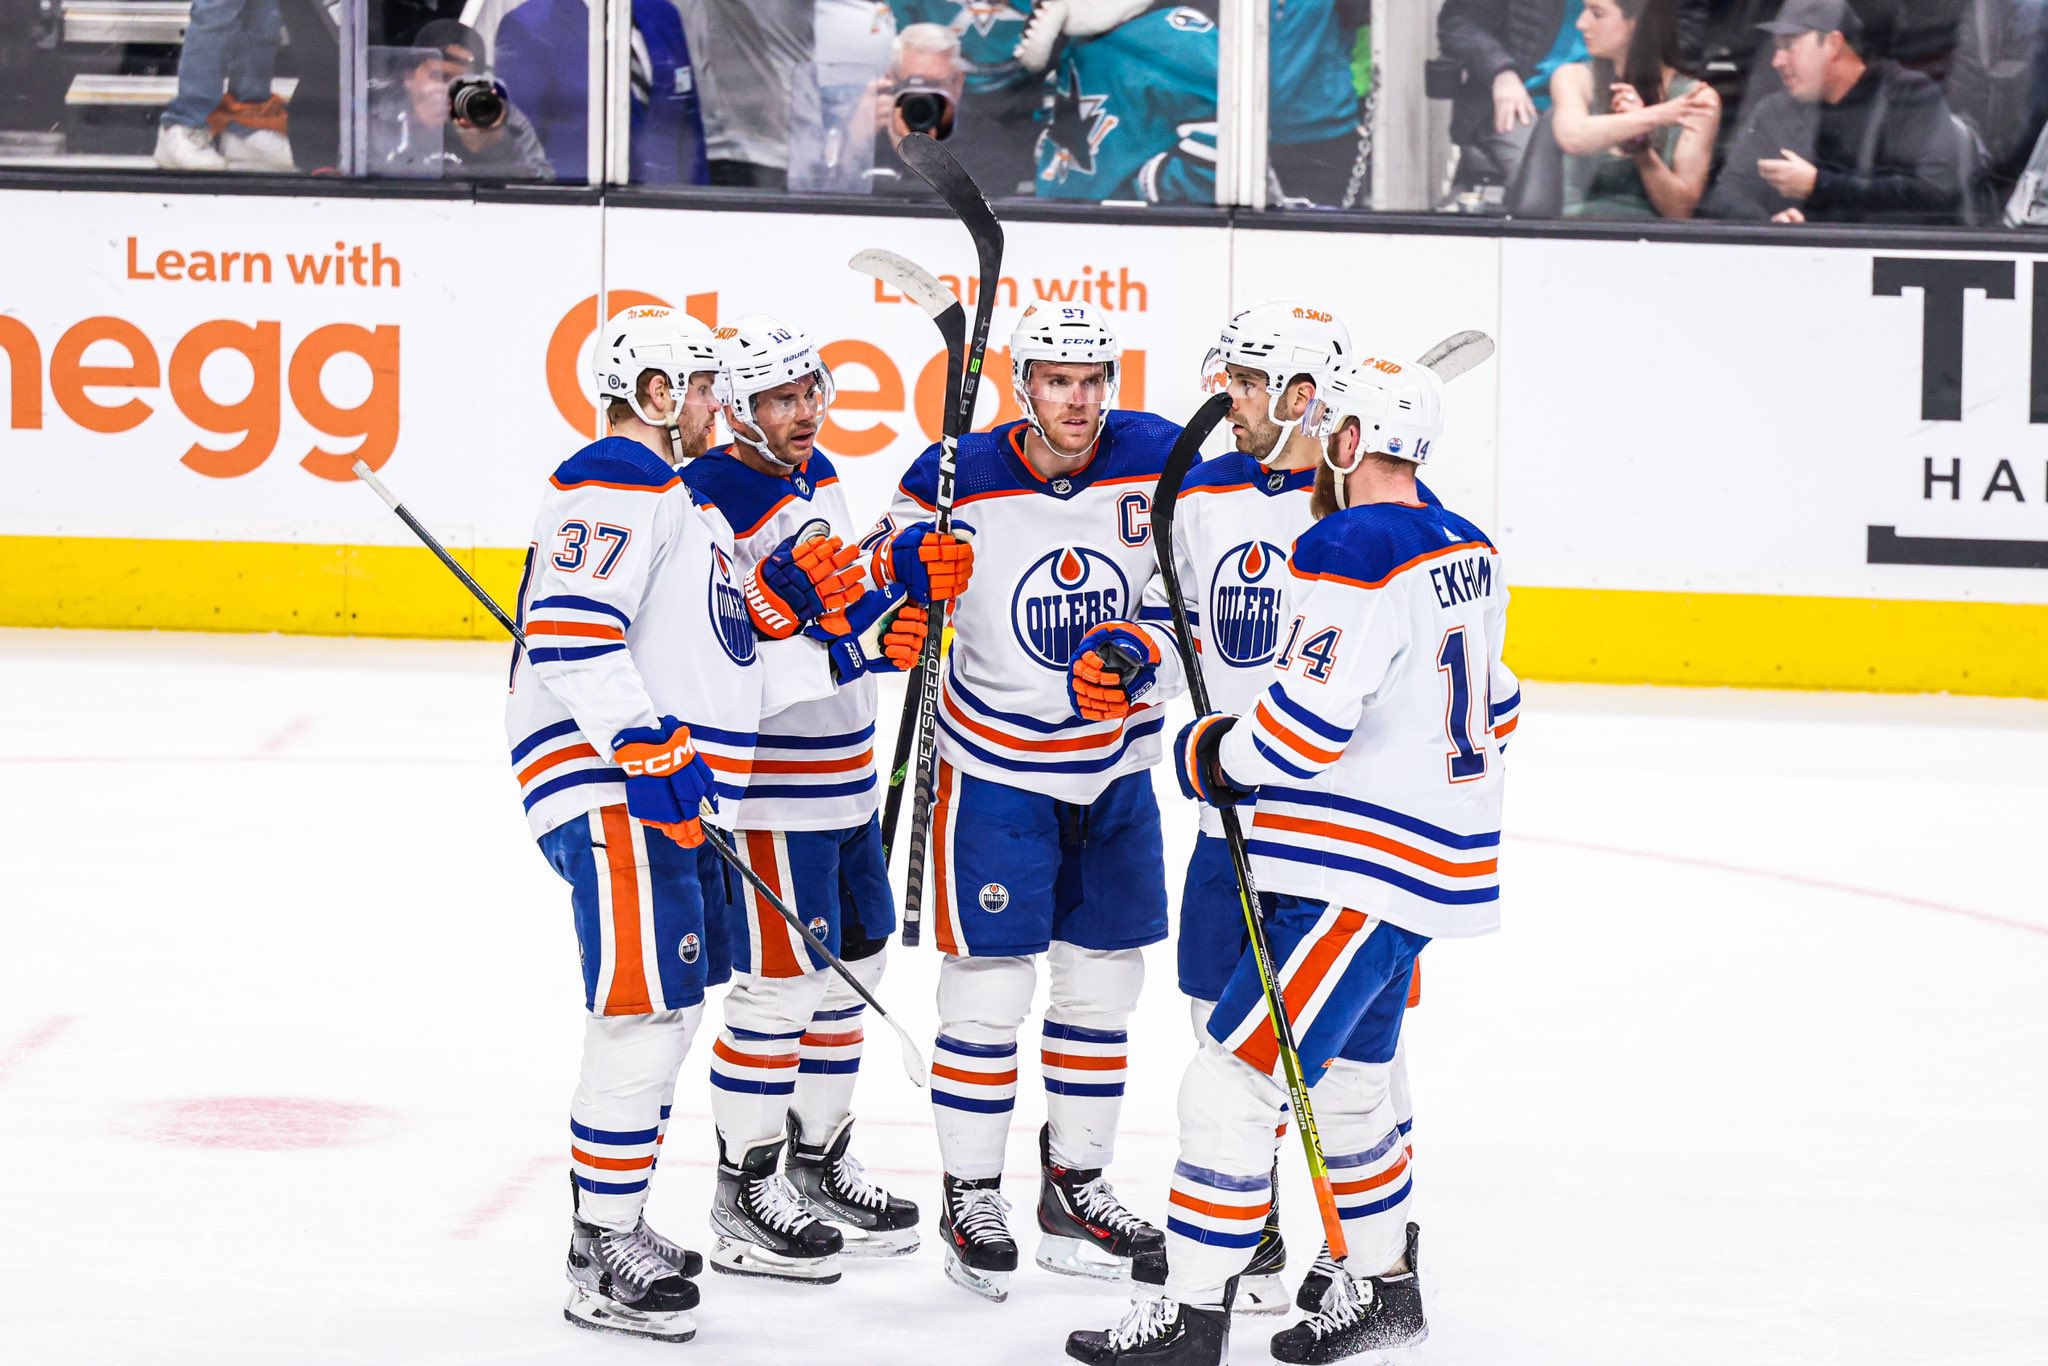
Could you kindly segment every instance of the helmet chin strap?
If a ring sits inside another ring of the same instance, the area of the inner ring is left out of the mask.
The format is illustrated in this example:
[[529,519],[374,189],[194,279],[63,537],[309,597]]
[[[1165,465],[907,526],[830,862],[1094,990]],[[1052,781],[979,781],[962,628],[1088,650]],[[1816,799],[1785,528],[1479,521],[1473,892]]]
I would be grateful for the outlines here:
[[1341,430],[1328,438],[1323,455],[1323,462],[1337,476],[1333,481],[1333,491],[1337,507],[1343,509],[1349,507],[1348,490],[1348,478],[1361,464],[1365,454],[1362,437],[1348,466],[1340,465],[1335,458],[1335,449],[1341,434]]
[[1278,398],[1286,391],[1284,387],[1277,391],[1269,389],[1267,418],[1277,426],[1278,434],[1273,445],[1266,458],[1271,459],[1277,457],[1301,423],[1302,414],[1290,419],[1280,419],[1277,415]]

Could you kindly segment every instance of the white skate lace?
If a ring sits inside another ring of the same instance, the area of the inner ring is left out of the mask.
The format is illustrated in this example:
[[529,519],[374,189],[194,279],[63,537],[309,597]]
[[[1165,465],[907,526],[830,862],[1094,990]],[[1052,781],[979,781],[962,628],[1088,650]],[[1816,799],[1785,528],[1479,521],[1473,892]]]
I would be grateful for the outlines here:
[[601,1259],[612,1276],[643,1292],[656,1281],[676,1274],[673,1268],[642,1241],[637,1230],[609,1233],[600,1240],[598,1246]]
[[864,1167],[857,1159],[843,1153],[833,1164],[832,1175],[836,1195],[850,1202],[878,1210],[886,1209],[888,1200],[887,1193],[866,1178]]
[[1109,1345],[1117,1351],[1127,1351],[1156,1339],[1169,1330],[1177,1318],[1178,1310],[1176,1303],[1170,1299],[1153,1297],[1133,1300],[1131,1309],[1123,1321],[1108,1333]]
[[1322,1246],[1312,1268],[1311,1274],[1318,1275],[1332,1281],[1340,1279],[1340,1268],[1330,1252],[1327,1241]]
[[778,1233],[792,1233],[814,1222],[814,1216],[810,1214],[807,1204],[783,1175],[778,1173],[752,1182],[749,1193],[756,1214]]
[[954,1197],[955,1226],[971,1240],[989,1240],[1012,1241],[1004,1216],[1011,1208],[1011,1204],[998,1190],[987,1188],[963,1188],[956,1191]]
[[1144,1222],[1119,1203],[1108,1180],[1099,1177],[1078,1188],[1077,1194],[1081,1214],[1121,1234],[1129,1235],[1145,1227]]
[[651,1228],[643,1218],[633,1231],[637,1240],[663,1260],[672,1263],[684,1256],[683,1248]]
[[1305,1325],[1318,1340],[1358,1323],[1370,1301],[1370,1291],[1348,1274],[1338,1271],[1325,1297],[1323,1310],[1305,1321]]

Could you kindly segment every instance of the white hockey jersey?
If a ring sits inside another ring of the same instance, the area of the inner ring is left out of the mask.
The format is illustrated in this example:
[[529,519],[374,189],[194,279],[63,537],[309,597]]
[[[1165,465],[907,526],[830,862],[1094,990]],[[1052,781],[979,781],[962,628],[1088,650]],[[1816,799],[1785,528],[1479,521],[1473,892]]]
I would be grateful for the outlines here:
[[[762,721],[752,769],[736,819],[741,830],[804,831],[848,829],[865,824],[879,807],[880,794],[873,753],[878,694],[874,677],[864,674],[826,696],[773,712]],[[727,446],[688,462],[681,475],[709,519],[727,531],[736,551],[736,572],[742,576],[786,539],[805,536],[816,523],[850,546],[857,538],[836,472],[826,454],[815,451],[804,465],[787,476],[765,474],[744,464]],[[799,635],[779,645],[827,659],[826,646]]]
[[1260,788],[1247,830],[1259,888],[1342,904],[1432,937],[1472,937],[1498,928],[1498,852],[1503,779],[1502,747],[1518,721],[1519,684],[1502,659],[1507,594],[1495,548],[1478,527],[1444,508],[1419,504],[1375,504],[1337,512],[1300,535],[1290,566],[1290,616],[1263,688],[1221,744],[1222,767],[1233,783]]
[[610,436],[582,449],[556,470],[537,519],[519,592],[516,614],[529,643],[514,654],[506,716],[508,744],[531,829],[536,838],[588,810],[625,801],[624,776],[611,760],[617,734],[672,714],[689,726],[695,747],[718,776],[719,824],[729,826],[753,763],[759,719],[772,672],[776,699],[818,696],[831,688],[829,666],[815,645],[802,652],[777,650],[771,669],[764,669],[729,543],[721,544],[674,469],[637,442]]
[[[1273,470],[1246,454],[1233,451],[1197,464],[1183,483],[1174,515],[1173,535],[1177,572],[1212,708],[1231,715],[1245,713],[1268,684],[1283,625],[1292,619],[1288,609],[1289,562],[1297,538],[1313,524],[1311,505],[1316,469]],[[1171,630],[1172,618],[1162,577],[1148,589],[1140,619],[1147,625]],[[1223,836],[1220,813],[1204,805],[1200,828],[1212,836]],[[1422,502],[1433,506],[1439,502],[1425,486],[1418,485]]]
[[[1169,637],[1157,688],[1121,720],[1091,723],[1074,714],[1067,691],[1067,670],[1076,642],[1100,621],[1136,618],[1144,594],[1157,573],[1149,521],[1152,495],[1178,426],[1149,413],[1111,411],[1092,459],[1077,473],[1047,481],[1023,460],[1024,421],[959,438],[954,516],[974,529],[973,581],[951,609],[954,638],[944,671],[938,733],[940,756],[977,777],[1076,803],[1090,802],[1116,778],[1152,765],[1159,755],[1164,701],[1176,691],[1180,676]],[[915,461],[901,483],[885,524],[893,528],[932,516],[941,447],[934,445]]]

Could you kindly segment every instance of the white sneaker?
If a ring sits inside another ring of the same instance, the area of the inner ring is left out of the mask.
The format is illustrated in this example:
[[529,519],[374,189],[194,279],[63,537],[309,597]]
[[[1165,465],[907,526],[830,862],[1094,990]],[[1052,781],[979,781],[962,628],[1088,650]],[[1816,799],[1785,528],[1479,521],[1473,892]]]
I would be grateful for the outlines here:
[[296,170],[288,136],[273,130],[261,129],[245,131],[231,126],[220,136],[219,149],[227,167],[239,170],[270,172],[291,172]]
[[191,171],[214,171],[226,169],[227,161],[215,147],[206,129],[177,124],[161,124],[154,154],[155,162],[164,169]]

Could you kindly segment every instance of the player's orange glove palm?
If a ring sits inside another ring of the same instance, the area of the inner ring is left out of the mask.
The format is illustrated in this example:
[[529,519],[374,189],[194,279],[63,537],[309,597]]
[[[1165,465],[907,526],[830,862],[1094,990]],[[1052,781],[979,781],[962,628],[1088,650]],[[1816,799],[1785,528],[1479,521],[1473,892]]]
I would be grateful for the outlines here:
[[929,633],[929,615],[925,607],[907,601],[898,611],[881,638],[884,653],[894,667],[906,672],[918,665]]

